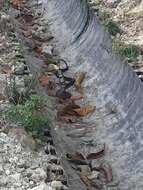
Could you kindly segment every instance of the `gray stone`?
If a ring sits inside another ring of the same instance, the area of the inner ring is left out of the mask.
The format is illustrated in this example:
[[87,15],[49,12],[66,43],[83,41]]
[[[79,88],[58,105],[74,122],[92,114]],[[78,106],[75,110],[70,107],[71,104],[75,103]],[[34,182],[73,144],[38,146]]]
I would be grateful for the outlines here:
[[2,175],[4,171],[2,164],[0,164],[0,175]]
[[35,170],[34,171],[31,177],[29,178],[32,180],[36,182],[44,181],[45,180],[47,176],[45,171],[43,169],[39,168],[38,168]]
[[10,170],[7,169],[5,172],[6,175],[10,175],[11,171],[10,173]]
[[5,187],[8,183],[8,178],[4,176],[1,178],[0,179],[0,187]]
[[0,134],[0,144],[3,144],[7,142],[8,140],[8,138],[6,134],[2,132]]
[[39,161],[35,160],[33,160],[30,166],[31,169],[35,169],[39,167],[40,165]]
[[29,168],[28,168],[25,173],[24,176],[29,178],[30,177],[32,176],[33,172],[33,170]]
[[26,161],[21,159],[20,161],[19,159],[19,163],[18,161],[17,165],[20,169],[21,168],[27,168],[27,166]]
[[44,47],[43,45],[42,53],[44,53],[46,55],[52,55],[53,47],[54,46],[49,45],[45,45]]
[[44,183],[42,183],[38,186],[31,189],[32,190],[53,190],[53,188],[52,187],[47,185],[43,182]]
[[20,173],[16,173],[14,174],[9,176],[9,180],[12,182],[17,182],[18,183],[21,179],[21,174]]
[[52,186],[53,190],[65,190],[69,189],[60,182],[62,181],[52,181],[51,184],[51,188]]
[[[25,66],[23,63],[18,63],[12,67],[12,70],[13,74],[18,75],[23,75],[24,73],[25,68],[24,70]],[[19,64],[19,65],[18,66],[18,64]]]

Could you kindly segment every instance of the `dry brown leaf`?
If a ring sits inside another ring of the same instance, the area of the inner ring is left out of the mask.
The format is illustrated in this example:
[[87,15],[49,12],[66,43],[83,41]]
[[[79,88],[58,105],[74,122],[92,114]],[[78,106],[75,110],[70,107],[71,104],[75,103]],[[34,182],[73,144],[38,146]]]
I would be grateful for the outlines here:
[[77,76],[75,80],[75,83],[74,84],[77,90],[81,89],[81,85],[83,81],[85,78],[86,73],[84,72],[80,72]]
[[86,185],[87,189],[88,190],[92,190],[92,183],[90,179],[86,176],[84,175],[80,175],[80,177],[84,184]]
[[28,37],[32,35],[32,31],[30,30],[26,30],[28,31],[24,31],[22,32],[25,37]]
[[80,108],[75,108],[74,111],[80,116],[85,116],[90,113],[94,111],[95,109],[95,107],[93,106],[89,106],[91,105]]
[[100,170],[104,172],[106,179],[107,183],[110,183],[113,179],[113,174],[111,165],[107,163],[103,163],[102,165],[101,163]]
[[77,115],[74,110],[75,109],[80,108],[78,105],[74,104],[70,104],[66,105],[63,107],[59,109],[58,114],[61,115]]
[[79,152],[75,152],[75,154],[67,154],[68,159],[81,160],[85,160],[84,156]]
[[39,42],[43,43],[48,42],[54,38],[53,36],[49,36],[45,38],[40,37],[33,34],[32,38],[33,36],[33,40],[39,41]]
[[50,80],[50,76],[48,75],[43,75],[39,77],[39,81],[42,86],[47,86],[49,84]]
[[76,96],[72,96],[71,95],[70,100],[74,101],[79,100],[84,98],[83,95],[80,95]]
[[69,154],[69,153],[65,156],[67,156],[67,160],[77,165],[87,165],[87,163],[84,157],[81,153],[77,152],[74,154]]
[[38,47],[35,47],[34,50],[37,54],[41,54],[42,52],[42,48]]
[[88,154],[86,158],[87,160],[91,160],[101,158],[105,153],[105,143],[103,147],[103,148],[97,152]]
[[0,94],[0,102],[2,100],[6,100],[6,97],[2,94]]
[[14,8],[19,9],[23,8],[26,2],[25,0],[11,0],[11,4],[12,4]]
[[72,116],[63,116],[59,118],[61,119],[60,120],[63,124],[64,122],[69,123],[75,123],[76,121],[76,119]]
[[71,93],[68,92],[62,89],[61,89],[57,91],[56,94],[57,97],[63,100],[69,100],[71,96]]
[[3,65],[1,69],[0,67],[0,73],[5,74],[11,73],[11,67],[8,65]]

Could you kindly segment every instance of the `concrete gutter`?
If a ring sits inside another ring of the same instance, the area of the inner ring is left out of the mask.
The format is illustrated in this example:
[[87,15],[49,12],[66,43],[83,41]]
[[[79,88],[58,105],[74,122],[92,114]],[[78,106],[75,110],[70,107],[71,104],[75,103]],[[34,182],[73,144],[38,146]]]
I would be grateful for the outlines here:
[[142,127],[143,123],[143,103],[142,99],[143,85],[129,66],[121,61],[120,58],[113,56],[111,49],[111,42],[109,34],[105,33],[92,10],[90,10],[85,0],[44,0],[43,3],[44,10],[43,17],[51,22],[51,30],[58,42],[57,46],[61,56],[71,65],[71,71],[75,73],[79,71],[83,71],[87,72],[86,79],[84,83],[84,88],[85,100],[81,104],[90,103],[96,105],[96,111],[92,114],[84,118],[84,122],[96,125],[96,129],[93,128],[92,132],[87,133],[81,140],[81,141],[87,137],[97,142],[106,143],[108,147],[106,159],[111,161],[115,172],[120,183],[120,187],[122,190],[126,189],[135,190],[143,189],[143,183],[142,179],[143,175],[143,160],[142,162],[143,152],[142,142],[143,131]]

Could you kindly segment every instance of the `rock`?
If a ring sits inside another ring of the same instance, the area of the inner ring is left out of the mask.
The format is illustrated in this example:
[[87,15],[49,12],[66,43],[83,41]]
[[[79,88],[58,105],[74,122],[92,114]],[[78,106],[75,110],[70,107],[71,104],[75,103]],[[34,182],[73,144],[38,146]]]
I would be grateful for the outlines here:
[[21,141],[21,145],[26,148],[26,147],[29,148],[34,151],[35,149],[36,151],[36,143],[34,139],[29,135],[24,135],[26,136],[22,136]]
[[51,184],[51,188],[52,186],[53,190],[65,190],[69,189],[60,182],[62,181],[52,181]]
[[0,144],[3,144],[7,142],[8,140],[8,138],[6,134],[2,132],[0,134]]
[[9,176],[9,178],[8,178],[10,182],[17,182],[18,183],[19,182],[21,178],[21,174],[20,173],[16,173],[14,174]]
[[90,174],[89,179],[98,179],[100,174],[100,172],[98,171],[92,171],[91,176]]
[[21,187],[21,183],[14,183],[14,187],[17,188],[17,187]]
[[5,177],[0,178],[0,187],[5,187],[8,183],[8,178],[4,176]]
[[19,63],[19,65],[14,65],[12,68],[12,73],[16,75],[24,75],[24,72],[25,68],[24,70],[25,65],[23,63]]
[[9,162],[12,163],[20,163],[18,161],[18,157],[11,157],[10,159],[9,157]]
[[26,135],[26,132],[24,128],[23,128],[14,127],[10,129],[8,133],[8,136],[12,137],[14,139],[18,139],[18,141],[20,141],[22,136]]
[[35,160],[33,160],[30,166],[31,169],[35,169],[39,167],[40,164],[39,161]]
[[62,166],[53,164],[52,166],[51,164],[51,171],[56,174],[63,175],[64,174],[63,167]]
[[37,168],[33,173],[31,177],[31,181],[32,180],[36,182],[44,181],[45,180],[47,176],[45,171],[43,169],[39,168]]
[[4,171],[3,168],[2,164],[0,164],[0,175],[2,175]]
[[18,144],[16,147],[15,153],[20,153],[22,150],[21,144]]
[[10,173],[10,170],[7,169],[5,172],[6,175],[10,175],[11,171]]
[[36,143],[34,139],[29,135],[27,134],[24,128],[12,128],[11,130],[10,128],[8,135],[10,136],[14,139],[18,139],[20,144],[25,148],[30,148],[32,150],[36,150]]
[[42,53],[44,53],[46,55],[52,55],[53,47],[54,46],[46,45],[42,47]]
[[44,183],[42,183],[38,186],[31,189],[32,190],[53,190],[52,187],[47,185],[43,182]]
[[[30,178],[32,176],[33,172],[33,170],[29,168],[28,168],[25,173],[24,176]],[[26,179],[26,178],[25,177],[25,179]]]
[[26,164],[25,160],[21,160],[23,159],[19,160],[19,162],[17,164],[18,167],[21,168],[27,168],[27,164]]

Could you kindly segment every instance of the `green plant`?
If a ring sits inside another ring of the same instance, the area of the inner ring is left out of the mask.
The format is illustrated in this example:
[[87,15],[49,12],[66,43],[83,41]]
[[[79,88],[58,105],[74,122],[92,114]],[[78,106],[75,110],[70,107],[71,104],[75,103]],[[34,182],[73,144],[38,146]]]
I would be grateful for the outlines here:
[[121,34],[121,30],[115,21],[112,21],[110,18],[110,14],[108,12],[104,11],[99,11],[99,19],[101,23],[105,28],[112,36],[116,36],[118,33]]
[[102,0],[94,0],[95,5],[98,6],[102,3]]
[[116,36],[117,34],[121,34],[121,29],[118,27],[117,23],[111,20],[106,20],[102,22],[102,23],[105,28],[112,36]]
[[102,22],[108,21],[106,20],[110,18],[110,14],[106,11],[99,11],[99,20]]
[[132,44],[125,44],[119,40],[115,40],[114,42],[113,40],[113,52],[117,54],[122,56],[123,57],[128,59],[128,61],[133,61],[137,60],[138,56],[142,53],[141,52],[138,47]]
[[4,5],[7,11],[9,9],[10,5],[10,0],[4,0]]
[[43,140],[43,130],[49,123],[49,119],[45,113],[44,114],[46,106],[47,107],[51,107],[51,102],[49,98],[50,97],[41,96],[34,94],[36,95],[31,95],[23,104],[11,105],[11,107],[6,110],[5,114],[8,119],[21,125],[25,127],[26,131],[31,133],[33,137]]

